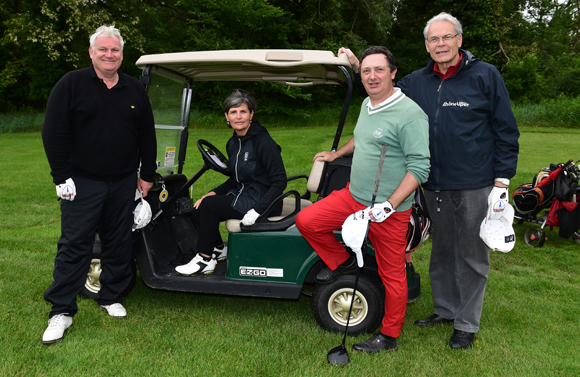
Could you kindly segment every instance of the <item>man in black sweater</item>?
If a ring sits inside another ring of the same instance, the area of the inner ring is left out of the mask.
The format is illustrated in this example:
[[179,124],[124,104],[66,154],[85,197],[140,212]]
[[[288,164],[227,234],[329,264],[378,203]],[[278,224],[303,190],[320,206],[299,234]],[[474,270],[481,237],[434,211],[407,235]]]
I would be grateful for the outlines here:
[[[112,317],[126,317],[126,311],[122,304],[124,292],[131,282],[132,242],[131,231],[136,187],[145,197],[151,188],[156,168],[156,140],[152,110],[145,89],[136,79],[127,76],[119,69],[123,58],[123,39],[115,26],[101,26],[90,38],[89,54],[93,63],[90,67],[67,73],[54,87],[48,100],[42,134],[44,145],[57,193],[61,201],[61,231],[53,275],[54,281],[45,293],[45,299],[52,304],[47,330],[43,334],[42,343],[48,344],[60,341],[77,311],[76,298],[83,286],[92,256],[92,247],[97,227],[102,245],[101,255],[102,269],[98,303]],[[140,179],[136,178],[140,169]]]

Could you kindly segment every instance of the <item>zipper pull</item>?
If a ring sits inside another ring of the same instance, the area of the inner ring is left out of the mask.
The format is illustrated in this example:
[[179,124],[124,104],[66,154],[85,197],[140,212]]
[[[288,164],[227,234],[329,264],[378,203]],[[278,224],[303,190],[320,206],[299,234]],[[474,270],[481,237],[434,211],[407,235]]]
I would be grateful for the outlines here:
[[438,94],[440,90],[443,82],[442,80],[438,88],[437,92]]

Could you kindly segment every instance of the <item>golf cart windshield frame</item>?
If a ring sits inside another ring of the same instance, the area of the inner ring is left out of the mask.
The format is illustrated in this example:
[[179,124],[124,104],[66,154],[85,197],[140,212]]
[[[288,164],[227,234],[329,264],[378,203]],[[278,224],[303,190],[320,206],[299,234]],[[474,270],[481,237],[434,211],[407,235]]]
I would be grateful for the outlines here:
[[187,149],[189,117],[193,95],[193,86],[195,81],[239,81],[274,82],[290,86],[339,85],[345,87],[347,91],[331,150],[336,152],[340,140],[353,93],[353,72],[345,53],[337,58],[331,51],[305,50],[222,50],[218,51],[203,51],[147,55],[142,56],[135,64],[143,69],[140,80],[147,90],[150,83],[150,77],[153,72],[163,76],[183,82],[180,122],[181,132],[178,162],[178,174],[182,173]]

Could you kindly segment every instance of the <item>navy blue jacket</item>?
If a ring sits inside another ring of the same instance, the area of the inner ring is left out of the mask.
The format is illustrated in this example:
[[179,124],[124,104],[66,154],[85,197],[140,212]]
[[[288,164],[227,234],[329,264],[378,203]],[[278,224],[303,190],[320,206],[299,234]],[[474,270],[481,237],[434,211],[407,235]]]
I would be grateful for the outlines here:
[[[267,130],[256,121],[253,121],[246,135],[240,137],[234,132],[233,136],[227,142],[226,149],[232,174],[226,182],[212,190],[219,195],[235,195],[236,197],[232,204],[233,208],[243,214],[252,209],[261,215],[275,199],[282,194],[287,185],[286,171],[281,156],[281,148],[271,137]],[[279,215],[282,206],[280,205],[271,215]]]
[[431,162],[431,168],[428,180],[422,187],[429,190],[453,190],[476,189],[492,185],[495,178],[510,178],[515,175],[517,164],[519,131],[512,111],[508,92],[499,72],[495,67],[476,58],[469,51],[461,50],[463,54],[458,71],[452,76],[443,81],[434,70],[435,62],[431,59],[426,67],[403,77],[397,84],[407,96],[414,100],[429,117],[429,127]]

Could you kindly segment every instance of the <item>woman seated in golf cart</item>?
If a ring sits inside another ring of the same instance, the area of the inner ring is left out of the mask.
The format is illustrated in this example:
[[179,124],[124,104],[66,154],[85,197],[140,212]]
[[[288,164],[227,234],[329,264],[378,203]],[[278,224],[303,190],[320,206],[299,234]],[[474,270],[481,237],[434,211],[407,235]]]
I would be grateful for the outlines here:
[[[226,260],[227,250],[219,233],[219,223],[228,219],[241,219],[243,225],[249,226],[254,224],[257,219],[284,190],[287,184],[287,177],[281,154],[281,148],[272,138],[264,127],[252,119],[256,110],[256,103],[253,97],[246,91],[237,88],[225,100],[223,105],[228,126],[234,129],[234,133],[226,145],[230,169],[232,173],[228,180],[196,201],[192,217],[193,222],[198,230],[197,255],[187,264],[175,267],[178,273],[185,275],[213,274],[217,261]],[[283,209],[281,204],[268,215],[279,215]]]

